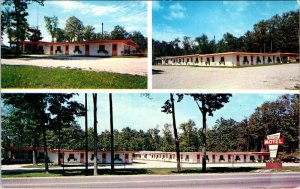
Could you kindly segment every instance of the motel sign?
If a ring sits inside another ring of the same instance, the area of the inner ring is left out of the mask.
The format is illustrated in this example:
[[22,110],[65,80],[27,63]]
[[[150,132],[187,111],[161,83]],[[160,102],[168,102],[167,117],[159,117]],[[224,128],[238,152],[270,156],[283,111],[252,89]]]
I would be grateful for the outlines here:
[[280,145],[284,144],[284,139],[285,138],[281,137],[278,139],[265,139],[264,141],[264,145],[268,146],[269,145]]

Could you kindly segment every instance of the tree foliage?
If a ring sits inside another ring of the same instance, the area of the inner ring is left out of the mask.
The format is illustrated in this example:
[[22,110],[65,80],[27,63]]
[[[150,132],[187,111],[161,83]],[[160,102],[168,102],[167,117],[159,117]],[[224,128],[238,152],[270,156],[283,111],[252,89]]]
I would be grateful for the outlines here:
[[254,25],[252,31],[247,31],[244,35],[237,37],[228,32],[224,34],[222,38],[216,43],[213,39],[209,40],[207,36],[204,34],[194,39],[188,36],[184,36],[182,40],[178,38],[170,42],[153,40],[153,57],[173,56],[198,53],[203,54],[227,52],[237,51],[248,52],[259,52],[263,53],[272,52],[290,52],[299,53],[299,10],[287,12],[280,15],[275,15],[269,19],[260,21]]

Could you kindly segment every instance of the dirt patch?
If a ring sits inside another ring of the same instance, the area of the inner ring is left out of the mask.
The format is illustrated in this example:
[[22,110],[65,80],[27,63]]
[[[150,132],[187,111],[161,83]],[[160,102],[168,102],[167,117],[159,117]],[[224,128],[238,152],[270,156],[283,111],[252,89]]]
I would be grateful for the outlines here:
[[147,58],[110,58],[88,57],[69,57],[71,58],[61,57],[52,58],[46,57],[32,57],[30,58],[6,59],[2,59],[2,64],[13,65],[28,65],[44,67],[69,68],[67,69],[79,69],[93,71],[105,71],[126,74],[147,76]]
[[233,68],[218,68],[204,67],[182,66],[153,66],[153,69],[157,70],[161,70],[161,74],[153,74],[153,88],[156,89],[263,89],[274,89],[278,90],[297,89],[300,83],[300,63],[295,64],[287,64],[255,67]]

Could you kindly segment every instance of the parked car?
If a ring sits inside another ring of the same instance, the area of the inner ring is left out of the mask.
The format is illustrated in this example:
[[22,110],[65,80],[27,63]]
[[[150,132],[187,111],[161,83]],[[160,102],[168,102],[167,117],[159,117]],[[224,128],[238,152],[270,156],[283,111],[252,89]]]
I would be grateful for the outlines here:
[[293,156],[290,156],[286,157],[282,159],[281,160],[281,161],[286,162],[299,163],[300,161],[300,157]]

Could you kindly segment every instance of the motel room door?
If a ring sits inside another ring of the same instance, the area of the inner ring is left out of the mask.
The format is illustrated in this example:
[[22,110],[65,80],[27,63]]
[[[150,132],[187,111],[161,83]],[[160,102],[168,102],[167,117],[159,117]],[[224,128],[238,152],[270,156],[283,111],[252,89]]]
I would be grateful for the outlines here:
[[197,154],[197,163],[200,163],[200,154]]
[[84,163],[84,153],[80,153],[80,163]]
[[88,56],[90,55],[89,45],[87,45],[89,44],[85,45],[85,55]]
[[53,46],[50,46],[50,55],[53,55]]
[[117,44],[113,44],[112,47],[112,56],[117,56]]
[[125,163],[129,163],[129,154],[125,154]]
[[103,153],[102,156],[102,163],[106,163],[106,153]]
[[65,55],[69,55],[69,45],[66,45],[65,48]]

